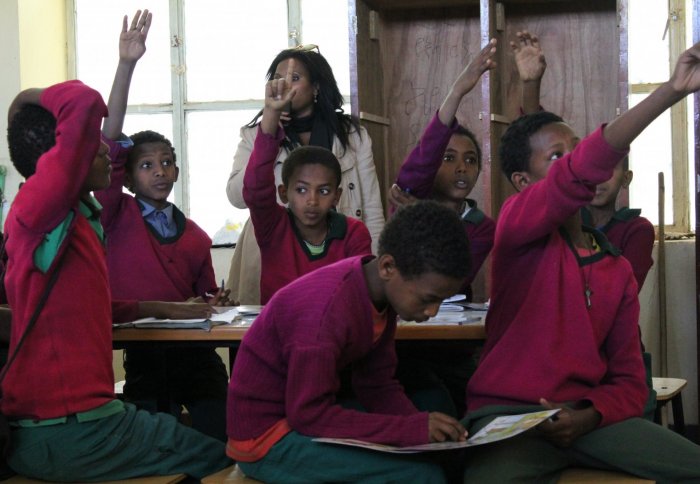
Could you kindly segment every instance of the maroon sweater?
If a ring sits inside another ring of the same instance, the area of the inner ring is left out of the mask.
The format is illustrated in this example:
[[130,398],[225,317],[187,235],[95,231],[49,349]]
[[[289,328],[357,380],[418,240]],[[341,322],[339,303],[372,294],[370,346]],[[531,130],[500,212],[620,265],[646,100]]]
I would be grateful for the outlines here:
[[153,300],[180,302],[192,297],[206,297],[205,293],[216,294],[217,288],[211,258],[211,240],[204,231],[173,206],[173,217],[177,227],[177,234],[170,238],[162,238],[143,218],[140,205],[136,198],[122,192],[127,151],[114,141],[104,138],[110,147],[110,155],[113,161],[113,168],[110,188],[94,193],[103,206],[102,218],[107,240],[107,258],[112,295],[119,299]]
[[244,177],[243,196],[249,210],[261,256],[261,303],[265,305],[276,291],[301,276],[316,269],[348,257],[358,255],[371,254],[371,238],[366,227],[362,222],[333,211],[328,214],[329,231],[324,252],[317,256],[312,256],[297,230],[291,212],[277,203],[273,166],[279,151],[279,146],[284,137],[284,132],[280,127],[276,137],[267,135],[259,129]]
[[[316,437],[354,438],[384,444],[409,445],[429,442],[428,414],[415,409],[394,377],[396,362],[394,339],[396,315],[390,308],[387,326],[377,342],[373,342],[373,326],[371,302],[362,267],[369,258],[353,257],[319,269],[298,279],[276,293],[245,335],[235,361],[228,394],[227,435],[234,440],[246,440],[258,437],[282,419],[286,419],[293,430],[305,435]],[[358,399],[367,412],[342,408],[334,398],[340,386],[339,372],[352,363],[354,389]]]
[[[602,415],[601,425],[607,425],[627,418],[641,415],[647,395],[637,327],[639,312],[636,283],[628,260],[599,252],[580,265],[575,252],[557,228],[593,198],[596,185],[610,178],[614,167],[625,153],[607,145],[600,129],[579,143],[573,152],[555,161],[544,179],[531,185],[505,202],[499,215],[492,258],[493,283],[490,309],[486,321],[487,339],[480,362],[468,385],[467,398],[469,412],[487,405],[538,404],[541,397],[553,402],[590,401]],[[585,305],[584,280],[592,290],[590,309]]]
[[[74,218],[57,256],[63,258],[61,272],[34,328],[24,344],[3,383],[2,412],[9,416],[42,419],[59,417],[96,408],[114,399],[112,361],[112,313],[104,248],[96,232],[78,209],[81,190],[100,143],[100,122],[108,112],[100,94],[78,81],[69,81],[46,89],[41,96],[41,104],[57,118],[56,144],[39,159],[35,174],[26,181],[13,202],[6,224],[8,262],[5,282],[8,299],[13,312],[10,354],[14,350],[48,281],[48,277],[34,265],[34,252],[46,236],[72,213]],[[126,318],[135,319],[137,307],[132,302],[130,314],[122,314]]]

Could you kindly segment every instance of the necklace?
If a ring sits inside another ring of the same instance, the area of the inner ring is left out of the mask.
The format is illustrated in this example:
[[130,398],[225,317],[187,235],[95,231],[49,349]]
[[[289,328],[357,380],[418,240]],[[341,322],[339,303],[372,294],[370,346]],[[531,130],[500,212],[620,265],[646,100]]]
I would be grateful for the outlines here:
[[[583,285],[584,287],[584,294],[586,302],[586,306],[589,310],[592,306],[591,299],[592,294],[593,296],[593,291],[591,290],[590,285],[593,264],[588,262],[588,274],[586,277],[585,270],[585,266],[580,265],[579,267]],[[590,251],[589,257],[598,250],[598,246],[592,233],[587,233],[587,238],[590,245],[590,249],[585,249]],[[577,257],[579,264],[582,262],[581,258]]]

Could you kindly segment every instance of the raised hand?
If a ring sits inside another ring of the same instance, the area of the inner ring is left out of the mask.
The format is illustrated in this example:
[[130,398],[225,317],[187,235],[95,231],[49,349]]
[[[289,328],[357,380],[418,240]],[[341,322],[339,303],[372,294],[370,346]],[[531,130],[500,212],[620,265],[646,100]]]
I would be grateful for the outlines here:
[[431,412],[429,415],[429,436],[431,442],[458,441],[466,441],[467,432],[459,421],[445,414],[438,412]]
[[144,11],[138,10],[132,19],[130,27],[129,27],[127,14],[123,18],[123,23],[119,43],[119,51],[120,59],[131,62],[137,61],[142,57],[146,50],[146,41],[152,18],[152,14],[146,9]]
[[670,80],[673,89],[684,96],[700,89],[700,42],[688,49],[680,56]]
[[471,62],[467,65],[454,82],[452,86],[452,91],[461,98],[473,89],[485,71],[493,69],[497,64],[493,58],[496,52],[496,39],[491,39],[488,43]]
[[540,47],[538,37],[525,30],[516,33],[517,41],[511,41],[510,46],[513,53],[521,81],[525,82],[540,80],[544,74],[546,67],[546,62],[545,57]]
[[273,110],[279,113],[288,112],[288,105],[292,100],[296,94],[296,88],[292,88],[292,82],[295,65],[295,58],[289,58],[287,65],[287,70],[284,77],[276,79],[271,79],[267,82],[265,92],[265,110]]

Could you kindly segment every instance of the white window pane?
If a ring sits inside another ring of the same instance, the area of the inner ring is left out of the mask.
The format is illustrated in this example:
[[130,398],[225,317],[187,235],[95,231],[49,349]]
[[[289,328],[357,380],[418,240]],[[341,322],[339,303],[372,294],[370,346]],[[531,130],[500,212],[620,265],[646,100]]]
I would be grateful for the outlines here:
[[279,51],[287,47],[287,5],[285,0],[232,1],[228,0],[199,0],[185,2],[187,78],[188,102],[202,101],[263,99],[265,76],[270,64]]
[[[234,153],[240,140],[239,135],[240,127],[248,123],[258,111],[252,110],[240,110],[236,111],[206,112],[192,112],[187,115],[190,212],[191,218],[213,238],[215,243],[223,243],[224,235],[232,236],[231,242],[235,241],[238,232],[248,217],[248,211],[235,208],[231,205],[226,195],[226,185],[232,166]],[[219,238],[214,236],[221,231]]]
[[350,92],[349,58],[348,39],[348,5],[346,0],[302,0],[302,38],[304,44],[314,44],[318,45],[322,54],[330,64],[339,87],[341,93],[347,96]]
[[629,2],[628,32],[629,36],[629,84],[660,82],[667,80],[669,76],[669,36],[667,32],[664,36],[668,14],[668,0],[646,0]]
[[[141,131],[150,130],[161,134],[173,143],[173,139],[172,116],[168,112],[167,114],[127,114],[124,124],[124,133],[129,136]],[[175,204],[175,188],[168,197],[168,201]],[[177,164],[180,165],[182,157],[180,153],[176,153]]]
[[[630,188],[630,204],[632,208],[641,208],[643,216],[650,220],[654,225],[658,225],[658,172],[664,171],[665,201],[665,222],[667,226],[673,223],[673,191],[670,110],[666,110],[632,143],[630,154],[630,168],[635,172]],[[629,99],[630,107],[634,106],[647,96],[646,94],[630,94]]]
[[171,103],[170,89],[171,77],[169,19],[168,0],[123,0],[119,2],[108,0],[76,0],[76,57],[78,78],[99,91],[107,101],[118,60],[118,48],[123,16],[128,15],[129,26],[134,13],[138,10],[147,8],[153,12],[153,20],[146,43],[147,51],[137,65],[131,84],[129,104],[150,103]]

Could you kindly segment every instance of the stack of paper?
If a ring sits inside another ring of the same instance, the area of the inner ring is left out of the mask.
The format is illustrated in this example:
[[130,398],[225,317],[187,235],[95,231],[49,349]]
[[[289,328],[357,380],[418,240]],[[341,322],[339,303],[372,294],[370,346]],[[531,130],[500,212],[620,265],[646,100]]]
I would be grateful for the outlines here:
[[230,307],[214,307],[215,313],[209,318],[203,318],[176,320],[171,319],[145,318],[137,320],[132,322],[113,324],[113,328],[124,328],[128,327],[139,328],[178,329],[204,329],[208,331],[214,326],[228,324],[234,324],[245,325],[250,324],[261,310],[263,306],[232,306]]

